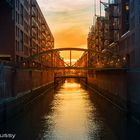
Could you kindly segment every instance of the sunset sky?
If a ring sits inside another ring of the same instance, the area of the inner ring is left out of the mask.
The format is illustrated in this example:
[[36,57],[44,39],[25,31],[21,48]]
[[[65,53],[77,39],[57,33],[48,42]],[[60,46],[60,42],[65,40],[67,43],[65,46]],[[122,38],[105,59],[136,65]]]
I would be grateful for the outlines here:
[[[55,48],[70,47],[75,47],[86,48],[87,46],[87,36],[90,28],[93,22],[94,4],[94,0],[74,0],[76,1],[68,0],[37,0],[44,15],[55,39]],[[72,53],[73,59],[77,59],[81,54],[80,52],[74,52]],[[63,58],[68,58],[68,54],[65,52],[64,52],[61,54],[65,57]],[[99,4],[99,1],[97,0],[98,2]],[[98,12],[98,7],[97,10]]]

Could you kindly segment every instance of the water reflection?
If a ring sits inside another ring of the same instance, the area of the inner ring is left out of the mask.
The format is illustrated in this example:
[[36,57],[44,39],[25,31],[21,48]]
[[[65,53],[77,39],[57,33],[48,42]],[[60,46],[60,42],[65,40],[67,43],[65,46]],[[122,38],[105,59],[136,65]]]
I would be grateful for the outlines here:
[[56,93],[53,101],[51,104],[51,113],[45,115],[44,117],[46,120],[45,124],[49,125],[49,127],[42,137],[42,139],[65,140],[88,140],[92,139],[96,140],[103,139],[100,135],[104,136],[102,132],[106,131],[107,135],[105,139],[110,138],[115,140],[116,138],[111,130],[103,124],[103,120],[98,116],[95,106],[94,106],[89,98],[89,93],[81,87],[81,85],[72,81],[71,82],[66,81],[62,86]]
[[[52,114],[49,115],[51,116],[46,116],[49,121],[54,123],[52,130],[49,130],[53,132],[51,136],[47,132],[44,136],[45,139],[52,137],[52,139],[84,139],[84,140],[89,138],[88,134],[88,130],[89,124],[90,123],[89,119],[91,115],[92,110],[94,110],[94,109],[91,105],[88,99],[87,93],[81,88],[80,84],[76,83],[70,83],[66,82],[56,94],[52,103],[52,110],[53,110]],[[95,123],[93,127],[97,128],[96,125],[99,125]]]
[[25,140],[115,140],[119,139],[120,140],[125,138],[122,134],[125,129],[125,115],[120,112],[113,107],[111,107],[108,103],[103,101],[103,99],[97,98],[95,94],[88,91],[83,88],[80,84],[70,80],[65,82],[62,86],[49,93],[48,93],[36,101],[36,103],[31,105],[29,111],[19,116],[14,120],[7,124],[4,124],[4,126],[1,126],[1,132],[6,133],[6,132],[11,133],[16,133],[16,139],[19,140]]

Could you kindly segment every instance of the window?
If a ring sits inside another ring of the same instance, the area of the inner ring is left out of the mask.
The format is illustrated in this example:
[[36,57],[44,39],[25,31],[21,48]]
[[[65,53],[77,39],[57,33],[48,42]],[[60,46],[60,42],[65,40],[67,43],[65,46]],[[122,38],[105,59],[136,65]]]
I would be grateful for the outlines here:
[[16,51],[18,51],[18,41],[16,39]]
[[28,0],[24,0],[24,4],[28,11],[29,7],[29,1]]
[[23,25],[23,15],[24,11],[22,3],[20,6],[21,10],[20,8],[20,24]]
[[23,33],[24,32],[20,31],[20,43],[19,50],[22,51],[23,51]]
[[27,11],[25,9],[24,11],[24,17],[27,21],[28,23],[29,21],[29,15]]

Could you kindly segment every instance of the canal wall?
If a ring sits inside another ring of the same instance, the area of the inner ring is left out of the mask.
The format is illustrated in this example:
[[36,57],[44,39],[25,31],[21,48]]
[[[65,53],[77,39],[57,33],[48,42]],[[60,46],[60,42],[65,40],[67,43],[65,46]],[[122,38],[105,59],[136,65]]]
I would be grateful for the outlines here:
[[36,99],[39,96],[47,90],[52,89],[53,85],[54,87],[53,80],[53,71],[47,71],[33,70],[29,70],[13,69],[10,67],[2,67],[4,68],[0,70],[0,122],[8,119],[11,118],[20,112],[24,110],[25,106],[26,106]]
[[126,109],[127,108],[126,104],[127,106],[127,75],[125,71],[117,70],[118,71],[112,70],[102,70],[100,71],[96,71],[91,75],[89,75],[88,80],[88,84],[92,86],[106,97],[110,100],[116,103],[122,107],[122,108]]
[[140,71],[128,70],[121,70],[117,69],[119,70],[101,70],[90,72],[90,74],[88,76],[88,85],[99,92],[99,94],[115,105],[117,106],[124,111],[128,111],[128,115],[133,116],[136,120],[140,120],[140,79]]
[[33,90],[38,89],[38,88],[47,84],[53,82],[53,71],[49,71],[33,70],[16,69],[12,69],[11,67],[2,67],[4,68],[0,70],[0,98],[6,98],[18,96],[27,92],[31,92]]
[[127,86],[128,84],[127,89],[128,105],[129,111],[132,115],[133,113],[136,120],[138,119],[140,124],[140,70],[138,69],[130,69],[127,73],[128,76],[127,81]]

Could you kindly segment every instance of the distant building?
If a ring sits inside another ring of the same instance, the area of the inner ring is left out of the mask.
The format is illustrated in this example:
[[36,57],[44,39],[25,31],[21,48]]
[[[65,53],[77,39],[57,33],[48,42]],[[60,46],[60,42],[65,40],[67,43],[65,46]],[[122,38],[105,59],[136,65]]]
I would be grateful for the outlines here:
[[92,26],[88,35],[87,44],[88,49],[92,49],[93,51],[94,52],[89,52],[88,56],[88,60],[89,66],[96,66],[100,63],[98,62],[102,63],[102,59],[101,52],[109,45],[108,36],[109,38],[108,29],[108,22],[106,18],[107,17],[98,17],[97,16],[95,25]]
[[[75,66],[76,67],[86,67],[84,68],[88,67],[88,53],[86,52],[84,52],[80,58],[76,61]],[[85,74],[86,76],[86,71],[84,71],[81,69],[78,70],[77,68],[76,73],[77,74],[81,75],[79,74]]]
[[[54,39],[52,34],[44,17],[36,1],[37,0],[1,0],[0,3],[0,59],[4,59],[11,60],[15,62],[21,61],[21,60],[34,54],[37,54],[48,49],[52,49],[54,46]],[[40,57],[39,57],[37,61],[40,62],[44,61],[48,58]]]

